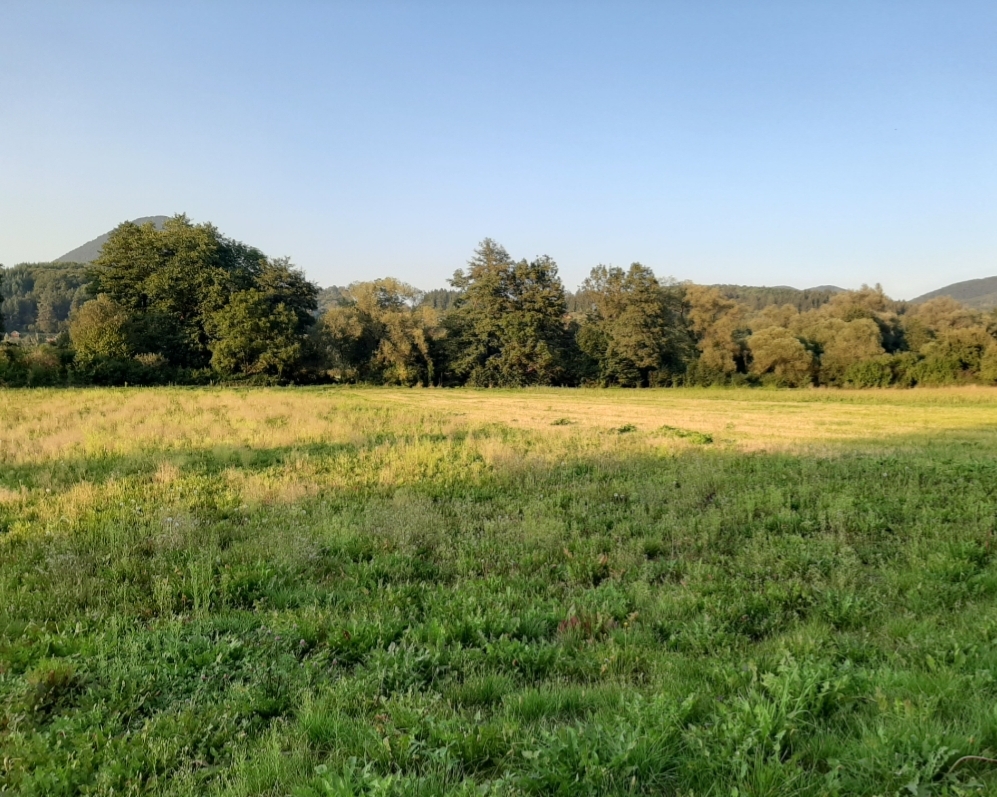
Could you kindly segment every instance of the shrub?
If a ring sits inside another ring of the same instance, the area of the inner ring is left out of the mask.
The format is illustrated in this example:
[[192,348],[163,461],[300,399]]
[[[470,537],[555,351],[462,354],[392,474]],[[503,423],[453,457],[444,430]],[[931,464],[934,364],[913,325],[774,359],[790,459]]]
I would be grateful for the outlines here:
[[884,355],[867,360],[861,361],[850,366],[845,373],[844,382],[847,386],[860,388],[886,387],[893,383],[894,375],[892,366],[893,358],[888,355]]

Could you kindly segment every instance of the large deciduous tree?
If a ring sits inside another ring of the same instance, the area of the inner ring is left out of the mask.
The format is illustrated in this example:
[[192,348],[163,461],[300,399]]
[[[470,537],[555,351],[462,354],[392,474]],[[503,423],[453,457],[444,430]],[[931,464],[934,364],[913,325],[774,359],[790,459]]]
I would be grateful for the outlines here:
[[779,326],[766,326],[753,333],[747,342],[752,356],[751,373],[777,385],[795,387],[812,384],[814,367],[813,355],[795,335],[787,329]]
[[473,386],[515,386],[560,384],[569,378],[565,368],[571,343],[567,330],[565,293],[554,261],[545,255],[534,260],[513,261],[504,248],[490,239],[484,239],[465,269],[456,271],[450,282],[460,292],[444,321],[451,372]]
[[695,368],[697,381],[706,383],[726,381],[737,372],[744,372],[747,336],[745,307],[725,297],[715,288],[690,284],[686,290],[685,298],[690,327],[695,337],[700,354]]
[[209,334],[209,347],[212,353],[211,364],[216,371],[226,375],[246,375],[269,374],[279,377],[284,376],[300,358],[303,344],[301,336],[296,333],[297,320],[292,309],[282,302],[273,303],[271,297],[259,289],[251,288],[233,293],[226,304],[211,313],[206,322],[206,328]]
[[823,349],[820,358],[820,373],[821,381],[826,384],[842,384],[847,380],[849,369],[865,360],[876,358],[886,353],[882,345],[881,330],[877,323],[871,318],[856,318],[850,322],[832,318],[827,320],[815,332],[815,338]]
[[354,283],[342,292],[339,302],[328,310],[322,318],[321,339],[334,377],[346,381],[371,381],[402,385],[432,384],[434,373],[434,359],[432,349],[438,326],[438,315],[436,309],[421,302],[422,294],[410,286],[395,279],[387,278],[370,282]]
[[292,355],[299,354],[316,305],[317,288],[285,259],[270,259],[255,248],[224,237],[212,224],[194,224],[183,214],[169,219],[159,231],[152,225],[122,224],[112,233],[90,270],[92,293],[105,295],[128,314],[128,347],[137,354],[158,354],[176,367],[201,368],[211,365],[222,373],[261,373],[286,374],[293,365]]
[[86,303],[75,311],[70,319],[69,334],[75,351],[77,364],[88,367],[103,360],[118,360],[130,358],[133,353],[129,340],[129,325],[130,317],[127,310],[105,294],[101,294],[95,299]]

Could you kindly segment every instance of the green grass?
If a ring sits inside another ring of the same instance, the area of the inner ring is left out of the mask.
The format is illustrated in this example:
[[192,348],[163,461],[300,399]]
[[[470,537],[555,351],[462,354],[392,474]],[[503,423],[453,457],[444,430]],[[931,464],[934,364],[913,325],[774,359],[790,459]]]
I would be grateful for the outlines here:
[[[997,465],[994,422],[997,399],[984,391],[898,394],[819,394],[690,392],[248,391],[119,391],[0,393],[0,677],[0,788],[16,794],[335,795],[399,794],[959,795],[997,792],[997,765],[962,758],[997,756]],[[787,417],[824,437],[777,445]],[[751,420],[745,402],[763,403]]]

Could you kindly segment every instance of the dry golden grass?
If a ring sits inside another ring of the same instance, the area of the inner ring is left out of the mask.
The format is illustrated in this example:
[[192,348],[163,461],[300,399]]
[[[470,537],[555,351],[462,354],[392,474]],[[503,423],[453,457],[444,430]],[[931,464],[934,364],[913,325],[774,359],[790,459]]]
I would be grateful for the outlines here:
[[0,486],[0,504],[7,504],[9,505],[16,504],[24,499],[26,492],[23,488],[16,490],[12,490],[2,486]]
[[[0,465],[12,470],[0,491],[0,505],[15,510],[25,528],[71,529],[102,506],[119,504],[120,480],[146,473],[146,494],[159,496],[165,513],[170,513],[170,495],[193,462],[198,472],[208,461],[223,471],[222,483],[234,500],[251,506],[299,503],[327,490],[392,488],[434,479],[546,467],[568,459],[670,453],[712,439],[713,448],[737,451],[835,450],[844,445],[880,446],[962,438],[986,445],[997,441],[997,391],[979,388],[904,391],[618,390],[536,390],[500,391],[343,388],[276,389],[175,389],[8,391],[0,395]],[[16,475],[18,467],[32,472],[27,490]],[[83,469],[67,478],[65,469]]]
[[[145,390],[9,391],[0,393],[0,464],[15,465],[161,452],[254,451],[322,444],[365,445],[376,435],[409,436],[405,463],[392,463],[401,479],[418,473],[418,438],[472,434],[496,423],[524,433],[535,455],[569,446],[589,450],[634,445],[632,439],[611,432],[627,424],[646,434],[667,426],[710,434],[718,444],[745,450],[780,449],[846,442],[881,442],[929,432],[933,435],[985,430],[997,426],[997,391],[981,388],[898,391],[860,391],[658,390],[654,391],[556,390],[496,391],[322,388],[318,389],[149,389]],[[500,437],[483,435],[477,448],[488,463],[518,458],[523,452]],[[157,482],[167,483],[177,477],[176,465],[164,464],[156,476]],[[644,434],[643,443],[659,445],[654,435]],[[669,446],[683,445],[680,439],[669,438]]]
[[929,432],[933,434],[982,429],[997,422],[997,390],[971,387],[908,391],[854,391],[664,390],[656,391],[554,390],[487,393],[482,391],[421,391],[413,397],[411,390],[386,393],[384,398],[410,410],[461,413],[466,423],[500,422],[522,429],[546,429],[563,417],[580,430],[607,430],[633,423],[639,431],[652,431],[666,425],[710,434],[716,440],[744,450],[797,448],[817,444],[856,441],[877,442]]

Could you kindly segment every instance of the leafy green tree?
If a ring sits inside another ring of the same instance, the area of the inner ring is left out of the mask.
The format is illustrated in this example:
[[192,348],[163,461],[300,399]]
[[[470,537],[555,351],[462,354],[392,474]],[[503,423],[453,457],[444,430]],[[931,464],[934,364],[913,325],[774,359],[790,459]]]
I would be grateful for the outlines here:
[[771,304],[766,306],[749,318],[748,326],[754,334],[765,328],[772,327],[781,327],[789,330],[796,324],[801,314],[794,306],[788,304],[782,305]]
[[85,367],[102,360],[117,360],[129,358],[132,354],[128,331],[130,316],[127,310],[105,294],[100,294],[97,298],[86,303],[74,313],[70,321],[69,333],[78,363]]
[[346,381],[369,381],[398,384],[432,384],[434,372],[433,339],[437,333],[438,317],[434,308],[422,303],[422,293],[395,279],[387,278],[370,282],[354,283],[342,291],[339,304],[329,309],[322,319],[323,337],[330,365],[337,378]]
[[980,381],[986,384],[992,384],[997,383],[997,343],[992,342],[988,345],[981,358],[979,373]]
[[282,302],[273,305],[267,294],[255,288],[234,292],[226,304],[211,313],[206,322],[213,369],[225,375],[249,375],[266,374],[282,377],[291,371],[302,355],[303,339],[297,331],[298,321],[293,310]]
[[813,356],[800,340],[787,329],[777,326],[768,326],[754,333],[747,341],[752,357],[751,373],[777,385],[795,387],[812,383],[814,366]]
[[262,293],[272,306],[282,305],[294,314],[294,331],[303,335],[314,322],[317,303],[318,289],[316,285],[307,279],[301,271],[293,266],[288,257],[266,259],[257,265],[255,271],[251,272],[251,285]]
[[846,321],[834,318],[826,320],[816,333],[818,340],[822,347],[820,358],[820,379],[823,384],[841,384],[847,381],[846,376],[849,368],[862,361],[879,357],[885,353],[882,343],[881,329],[874,319],[867,317]]
[[0,387],[20,387],[26,384],[27,370],[24,361],[24,350],[18,345],[0,342]]
[[874,288],[864,284],[859,290],[845,291],[835,294],[828,304],[810,315],[819,318],[839,319],[846,322],[862,319],[871,319],[879,328],[880,343],[886,351],[891,353],[905,348],[903,327],[896,310],[901,306],[885,295],[881,286],[877,284]]
[[[211,365],[223,373],[272,373],[280,375],[299,357],[300,340],[292,344],[286,341],[302,337],[313,320],[318,289],[284,259],[268,259],[259,250],[222,236],[212,224],[192,224],[186,216],[180,215],[166,221],[160,231],[152,224],[122,224],[112,233],[90,270],[93,291],[107,295],[130,314],[129,341],[134,352],[159,354],[176,367],[201,368]],[[267,338],[253,342],[237,329],[237,318]],[[259,318],[248,318],[250,312],[260,312]]]
[[884,354],[861,360],[854,363],[847,368],[844,375],[843,383],[858,388],[887,387],[899,378],[896,372],[906,367],[903,359],[895,355],[888,355]]
[[204,321],[207,314],[224,303],[222,292],[228,283],[226,272],[236,270],[235,258],[216,229],[210,225],[193,225],[184,215],[168,220],[161,231],[150,223],[140,226],[126,222],[114,230],[91,268],[94,292],[107,294],[130,313],[136,322],[133,329],[136,338],[133,342],[139,350],[160,353],[176,366],[201,367],[207,365],[210,355]]
[[23,345],[7,343],[0,343],[0,387],[28,387],[57,386],[65,383],[65,371],[64,364],[60,356],[62,352],[55,347],[47,344],[37,345]]
[[578,345],[597,365],[598,382],[636,387],[667,383],[684,370],[684,360],[690,354],[691,342],[682,318],[682,291],[678,286],[661,284],[650,269],[635,262],[627,271],[617,267],[596,266],[583,284],[580,295],[584,296],[590,307],[577,335]]
[[432,344],[438,325],[438,314],[430,305],[406,305],[391,312],[382,314],[380,322],[384,328],[372,362],[380,369],[383,382],[398,384],[432,384],[434,376],[434,360],[432,352]]
[[965,306],[946,296],[942,296],[910,307],[901,320],[907,346],[912,351],[921,352],[940,336],[958,330],[976,327],[985,327],[983,314]]
[[257,249],[222,236],[212,224],[194,224],[183,215],[168,220],[160,231],[152,224],[121,224],[111,235],[91,269],[94,292],[106,293],[131,314],[134,349],[162,355],[175,365],[194,369],[229,360],[214,358],[220,340],[207,329],[210,322],[217,329],[227,326],[215,316],[225,308],[234,295],[255,289],[261,296],[241,299],[237,313],[251,307],[268,312],[281,305],[294,316],[294,332],[301,334],[312,319],[318,289],[284,260],[269,260]]
[[514,386],[559,384],[568,378],[565,367],[571,343],[567,333],[565,293],[554,262],[548,257],[514,262],[504,248],[490,239],[484,239],[465,269],[456,271],[450,282],[460,292],[444,320],[450,371],[470,384],[480,386]]
[[735,373],[746,371],[746,361],[748,329],[746,308],[734,301],[723,296],[717,289],[698,285],[688,285],[685,292],[688,321],[700,353],[694,369],[696,381],[707,383],[728,381]]
[[[919,383],[941,385],[969,379],[982,372],[984,356],[995,341],[981,324],[976,326],[954,327],[936,331],[935,337],[920,348],[920,354],[924,356],[918,367]],[[982,381],[988,381],[984,375]]]

